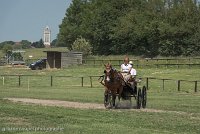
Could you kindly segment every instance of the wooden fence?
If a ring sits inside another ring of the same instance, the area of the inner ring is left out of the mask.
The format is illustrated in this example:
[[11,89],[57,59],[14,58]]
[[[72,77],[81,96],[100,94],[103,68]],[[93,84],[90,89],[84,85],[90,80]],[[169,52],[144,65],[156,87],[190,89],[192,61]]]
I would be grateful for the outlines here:
[[152,80],[157,80],[161,81],[162,85],[162,90],[165,90],[166,86],[165,88],[165,82],[168,81],[177,81],[177,91],[181,91],[181,82],[185,82],[194,83],[194,92],[197,92],[198,90],[198,84],[200,81],[200,80],[190,81],[192,80],[177,80],[173,79],[161,78],[147,77],[146,80],[146,86],[148,90],[149,88],[149,81]]
[[[198,57],[194,58],[154,58],[136,59],[129,59],[133,61],[135,69],[136,68],[153,67],[158,68],[163,67],[167,68],[171,67],[182,68],[180,67],[185,67],[189,68],[194,67],[200,68],[200,58],[196,58]],[[123,63],[123,59],[117,59],[113,60],[109,59],[110,60],[106,59],[82,59],[82,61],[83,65],[88,66],[92,66],[96,67],[101,66],[109,62],[114,66],[119,66]],[[33,62],[37,61],[39,59],[27,59],[26,61],[26,65],[28,65]]]
[[[0,75],[0,76],[2,79],[2,84],[0,84],[0,86],[7,86],[12,85],[12,82],[14,83],[14,86],[17,86],[21,87],[24,81],[22,78],[26,77],[25,79],[28,79],[29,82],[29,78],[35,77],[37,77],[38,78],[38,82],[34,83],[34,86],[38,86],[42,79],[45,81],[45,86],[54,87],[55,85],[53,84],[58,83],[56,86],[60,86],[60,79],[58,78],[66,78],[71,80],[69,81],[73,81],[73,79],[75,79],[77,80],[72,83],[76,83],[76,86],[85,87],[92,87],[90,88],[97,87],[104,87],[98,82],[100,81],[99,78],[103,77],[101,76],[88,76],[83,77],[67,76],[56,76],[38,75]],[[160,81],[159,83],[163,84],[162,85],[161,90],[166,90],[166,86],[165,85],[166,81],[176,81],[177,83],[177,91],[181,91],[182,88],[181,84],[183,84],[183,82],[187,82],[195,84],[194,85],[194,92],[196,92],[199,90],[198,87],[198,83],[200,83],[200,80],[193,80],[195,81],[187,80],[179,80],[163,78],[145,77],[146,78],[141,78],[143,82],[146,86],[148,90],[153,90],[149,88],[149,85],[155,80]],[[11,77],[15,79],[15,81],[10,81],[6,80],[9,77]],[[65,82],[64,80],[65,84],[67,84],[66,80]],[[39,78],[40,76],[42,78]],[[57,81],[55,80],[56,78],[57,80]],[[72,84],[71,86],[73,86]],[[45,78],[47,79],[44,79]],[[28,84],[29,86],[29,83]]]
[[[173,66],[177,67],[177,68],[185,66],[189,68],[192,67],[200,67],[200,58],[183,58],[179,59],[175,58],[156,58],[150,59],[152,58],[148,58],[144,59],[129,59],[133,61],[134,65],[134,67],[138,68],[141,67],[164,67],[169,68],[167,67]],[[123,62],[123,60],[122,59],[118,60],[109,60],[103,59],[105,60],[88,59],[83,59],[83,63],[86,65],[98,66],[102,66],[104,64],[109,62],[114,66],[120,66]]]

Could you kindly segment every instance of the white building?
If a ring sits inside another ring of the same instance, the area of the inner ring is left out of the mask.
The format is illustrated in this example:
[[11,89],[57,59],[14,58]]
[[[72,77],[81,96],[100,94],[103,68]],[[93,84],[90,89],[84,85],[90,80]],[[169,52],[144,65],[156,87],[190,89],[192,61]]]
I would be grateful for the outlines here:
[[43,39],[45,47],[50,47],[51,43],[50,45],[51,41],[51,31],[49,27],[47,26],[46,26],[43,33]]

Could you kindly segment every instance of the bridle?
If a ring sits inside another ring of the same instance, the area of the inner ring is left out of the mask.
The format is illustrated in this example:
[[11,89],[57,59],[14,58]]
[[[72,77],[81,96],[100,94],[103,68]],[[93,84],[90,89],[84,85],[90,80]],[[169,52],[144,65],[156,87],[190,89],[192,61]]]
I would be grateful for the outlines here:
[[105,72],[104,70],[105,76],[105,81],[109,82],[113,82],[114,80],[114,69],[112,68],[106,68]]

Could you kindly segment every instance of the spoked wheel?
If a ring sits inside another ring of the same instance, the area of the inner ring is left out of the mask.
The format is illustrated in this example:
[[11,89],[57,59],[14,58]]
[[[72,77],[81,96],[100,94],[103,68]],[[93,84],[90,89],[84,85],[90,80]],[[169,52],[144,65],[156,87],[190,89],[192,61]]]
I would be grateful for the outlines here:
[[146,108],[147,98],[147,91],[145,86],[143,86],[142,91],[142,107],[145,108]]
[[137,102],[136,108],[139,109],[141,108],[141,103],[142,99],[141,94],[141,88],[139,88],[137,94],[137,99],[136,104]]

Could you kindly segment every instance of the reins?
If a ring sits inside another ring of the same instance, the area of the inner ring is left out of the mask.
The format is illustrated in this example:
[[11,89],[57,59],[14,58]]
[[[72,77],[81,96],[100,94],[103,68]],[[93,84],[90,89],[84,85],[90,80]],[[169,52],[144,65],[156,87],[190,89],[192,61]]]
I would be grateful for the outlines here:
[[101,75],[103,76],[100,76],[98,80],[102,79],[101,80],[100,82],[104,87],[105,85],[103,82],[105,75]]

